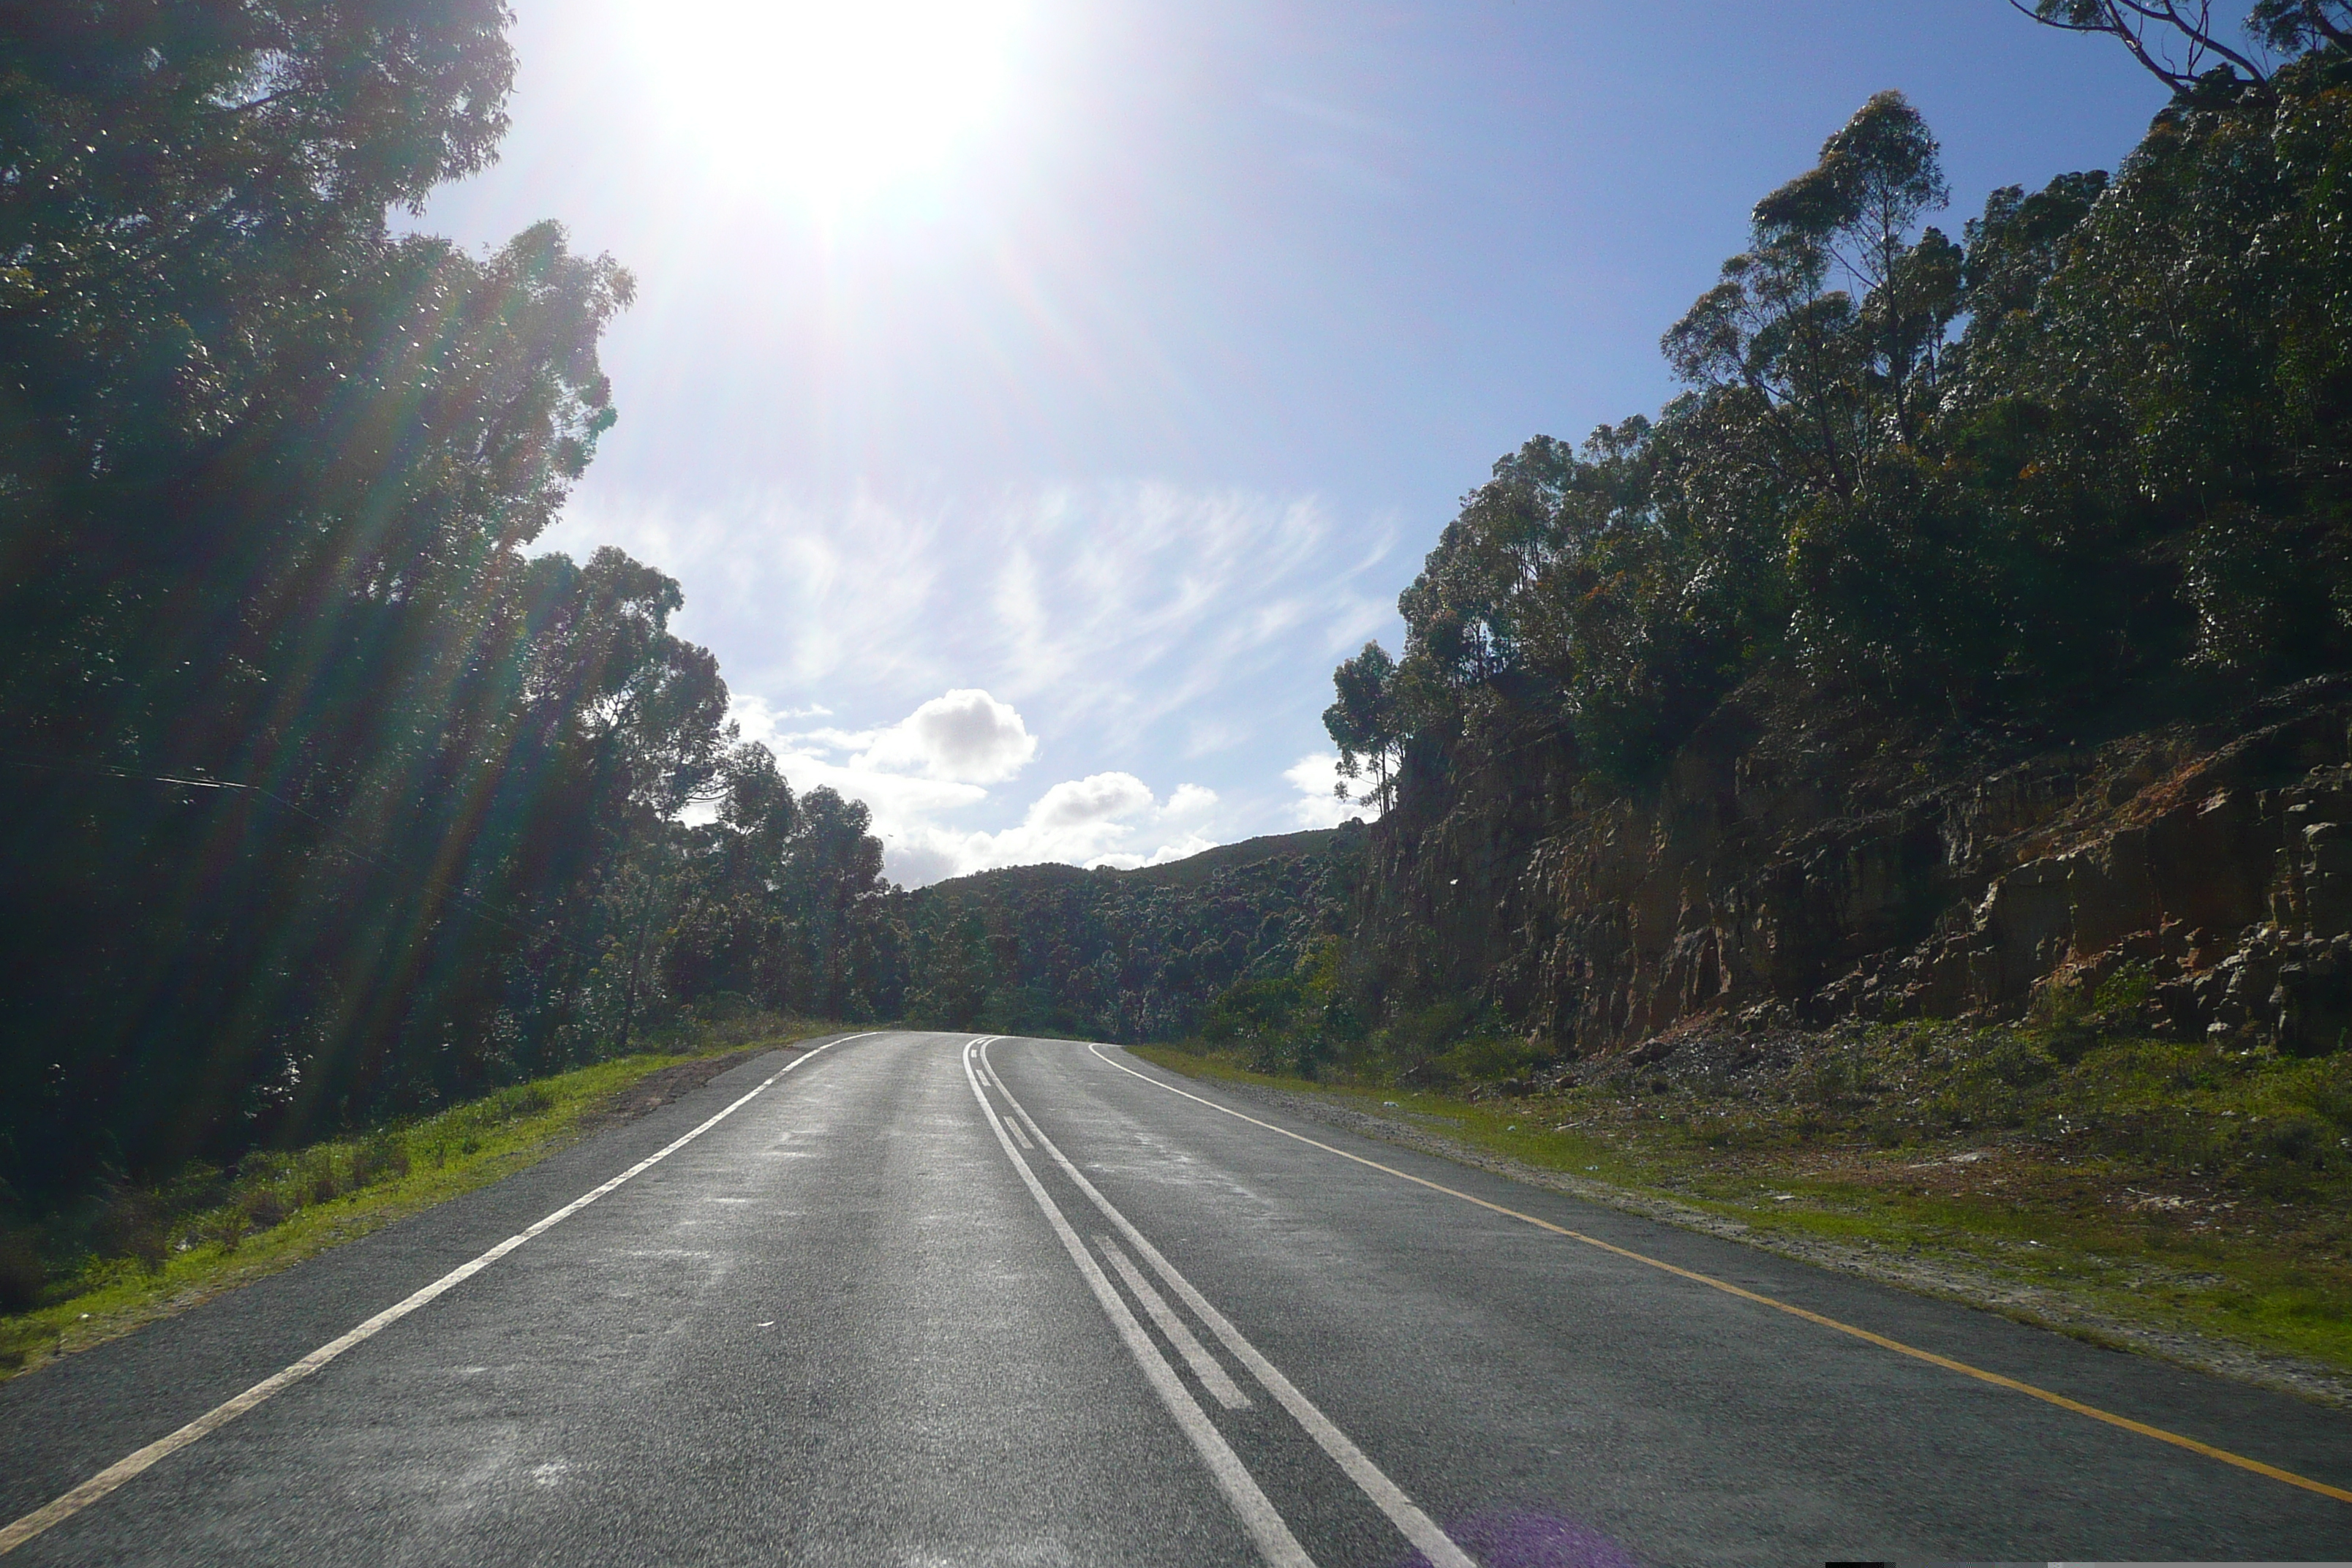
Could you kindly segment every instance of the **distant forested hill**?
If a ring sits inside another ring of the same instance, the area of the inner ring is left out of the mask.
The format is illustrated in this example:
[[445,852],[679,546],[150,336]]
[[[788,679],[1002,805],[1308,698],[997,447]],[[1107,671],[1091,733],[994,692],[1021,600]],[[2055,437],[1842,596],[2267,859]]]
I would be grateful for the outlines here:
[[1369,836],[1360,822],[1336,829],[1253,839],[1165,865],[1126,871],[1042,866],[979,873],[905,894],[898,910],[907,931],[907,986],[901,1009],[908,1020],[951,1027],[1125,1041],[1174,1038],[1199,1031],[1217,996],[1245,982],[1288,976],[1339,942],[1353,914]]

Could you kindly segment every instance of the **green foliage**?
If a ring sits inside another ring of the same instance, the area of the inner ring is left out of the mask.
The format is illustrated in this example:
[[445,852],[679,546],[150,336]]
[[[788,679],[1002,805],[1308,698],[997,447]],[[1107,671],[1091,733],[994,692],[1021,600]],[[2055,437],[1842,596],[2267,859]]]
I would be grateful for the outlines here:
[[[1362,801],[1385,809],[1392,796],[1393,769],[1401,740],[1394,661],[1376,642],[1367,644],[1358,656],[1339,666],[1334,677],[1339,699],[1323,713],[1324,725],[1339,752],[1339,771],[1343,780],[1353,781],[1370,765],[1374,784]],[[1339,787],[1342,798],[1346,798],[1345,784]]]
[[[1446,527],[1401,602],[1406,641],[1393,666],[1373,648],[1340,668],[1331,732],[1350,756],[1377,740],[1402,758],[1383,832],[1407,862],[1430,845],[1517,839],[1528,824],[1466,820],[1465,780],[1486,790],[1523,751],[1547,758],[1546,801],[1533,815],[1644,795],[1743,684],[1909,733],[2063,732],[2127,700],[2139,711],[2189,711],[2225,692],[2352,667],[2352,64],[2342,5],[2278,2],[2251,16],[2271,56],[2175,28],[2154,10],[2069,1],[2040,7],[2047,20],[2110,33],[2171,63],[2180,89],[2121,169],[1996,190],[1955,241],[1927,223],[1948,198],[1933,134],[1900,94],[1878,93],[1823,143],[1818,163],[1758,203],[1748,246],[1661,341],[1684,393],[1654,416],[1601,428],[1580,447],[1539,437],[1501,460]],[[1385,973],[1420,962],[1395,952],[1370,963]]]
[[39,1254],[37,1238],[30,1232],[12,1228],[0,1231],[0,1314],[26,1310],[39,1301],[47,1282],[47,1270]]
[[1291,972],[1240,983],[1223,993],[1209,1008],[1199,1033],[1213,1047],[1236,1051],[1252,1071],[1314,1079],[1324,1066],[1337,1059],[1362,1057],[1370,1034],[1360,1007],[1351,994],[1348,944],[1339,937],[1327,935],[1302,953]]
[[1349,920],[1362,868],[1365,829],[1353,826],[1222,847],[1192,860],[1123,872],[1045,866],[982,873],[898,896],[890,912],[905,933],[903,1012],[908,1021],[940,1026],[1130,1041],[1183,1037],[1219,1017],[1218,1027],[1255,1028],[1257,1014],[1216,1013],[1213,1005],[1237,987],[1269,986],[1269,997],[1311,981],[1328,997],[1341,988],[1330,940]]
[[[663,956],[681,919],[712,929],[709,983],[851,1016],[877,984],[878,850],[858,809],[824,792],[795,803],[762,752],[734,745],[715,660],[671,633],[678,584],[612,549],[581,562],[527,553],[615,418],[596,344],[633,287],[612,259],[572,255],[559,226],[540,223],[485,254],[388,227],[387,212],[492,159],[513,69],[497,0],[213,0],[163,6],[105,3],[9,8],[0,18],[0,854],[12,876],[0,931],[0,1177],[33,1210],[71,1205],[103,1178],[149,1184],[194,1156],[222,1163],[616,1051],[689,999],[664,985]],[[679,813],[724,792],[720,824],[689,830]]]

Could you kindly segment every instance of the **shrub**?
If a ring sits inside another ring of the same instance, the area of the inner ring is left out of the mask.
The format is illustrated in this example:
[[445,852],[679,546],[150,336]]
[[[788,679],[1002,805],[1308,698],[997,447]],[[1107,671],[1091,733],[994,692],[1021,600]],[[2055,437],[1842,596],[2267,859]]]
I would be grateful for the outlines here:
[[245,1220],[256,1228],[268,1229],[283,1223],[292,1211],[281,1194],[273,1187],[264,1186],[249,1190],[240,1198],[238,1207]]
[[103,1197],[91,1229],[95,1247],[102,1256],[134,1258],[151,1272],[160,1271],[170,1253],[165,1214],[154,1194],[136,1189],[116,1187]]
[[47,1272],[34,1237],[24,1231],[0,1230],[0,1312],[21,1312],[37,1306],[47,1282]]
[[404,1142],[389,1135],[380,1135],[362,1144],[352,1154],[351,1165],[351,1184],[355,1189],[373,1184],[388,1177],[396,1178],[405,1176],[411,1168],[410,1157]]
[[1981,1059],[1983,1068],[2001,1083],[2012,1089],[2028,1088],[2046,1081],[2055,1074],[2056,1067],[2052,1058],[2024,1040],[2012,1037],[2002,1039],[1985,1053]]
[[241,1242],[247,1228],[247,1218],[241,1207],[228,1205],[205,1215],[197,1234],[203,1238],[218,1243],[225,1251],[234,1251]]
[[538,1084],[525,1084],[502,1090],[488,1102],[494,1115],[502,1121],[518,1120],[552,1109],[554,1102]]
[[2254,1140],[2254,1158],[2264,1162],[2292,1165],[2314,1171],[2324,1169],[2334,1148],[2333,1140],[2317,1122],[2308,1118],[2294,1117],[2279,1121],[2265,1128]]
[[304,1205],[318,1205],[331,1202],[345,1191],[345,1183],[331,1150],[313,1150],[302,1159],[296,1178],[295,1192]]

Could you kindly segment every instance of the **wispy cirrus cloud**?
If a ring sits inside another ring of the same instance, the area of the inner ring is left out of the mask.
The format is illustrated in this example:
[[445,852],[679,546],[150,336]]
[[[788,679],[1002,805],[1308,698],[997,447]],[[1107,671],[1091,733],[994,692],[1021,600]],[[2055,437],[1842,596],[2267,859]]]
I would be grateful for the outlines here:
[[[798,788],[826,783],[870,804],[898,869],[914,879],[1028,858],[1110,863],[1148,860],[1171,847],[1296,826],[1297,794],[1283,779],[1284,762],[1318,731],[1333,662],[1394,621],[1386,593],[1394,531],[1343,523],[1317,500],[1138,482],[1037,487],[980,504],[860,493],[827,508],[770,491],[697,506],[598,493],[583,499],[545,543],[579,552],[609,541],[680,578],[689,600],[677,629],[718,652],[748,734],[769,741]],[[1103,779],[1129,779],[1133,790],[1097,785],[1091,815],[1065,819],[1075,796],[1052,792]],[[1039,764],[1063,782],[1034,795],[1003,787]],[[1141,781],[1184,780],[1164,797]]]
[[[1124,737],[1181,712],[1202,735],[1241,737],[1250,726],[1214,699],[1290,662],[1302,642],[1320,655],[1348,650],[1394,616],[1376,571],[1393,551],[1392,529],[1343,528],[1313,497],[1282,500],[1244,492],[1132,483],[1046,488],[1003,497],[986,507],[887,500],[865,491],[829,510],[764,493],[680,511],[676,503],[604,496],[576,509],[545,542],[579,551],[609,541],[678,576],[689,591],[685,629],[719,650],[731,686],[761,693],[780,707],[809,700],[847,712],[957,688],[983,688],[1057,726],[1085,721]],[[1328,669],[1310,669],[1304,678],[1319,690]]]

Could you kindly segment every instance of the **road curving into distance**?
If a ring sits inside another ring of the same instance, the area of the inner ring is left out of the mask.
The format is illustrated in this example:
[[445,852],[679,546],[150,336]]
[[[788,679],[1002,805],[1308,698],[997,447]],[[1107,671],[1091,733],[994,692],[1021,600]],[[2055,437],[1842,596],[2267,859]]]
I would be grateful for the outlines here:
[[517,1176],[163,1323],[0,1385],[0,1547],[14,1563],[607,1563],[1553,1565],[1907,1559],[2317,1559],[2352,1557],[2352,1416],[1841,1276],[1245,1106],[1106,1047],[880,1030],[776,1053]]

